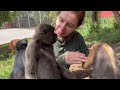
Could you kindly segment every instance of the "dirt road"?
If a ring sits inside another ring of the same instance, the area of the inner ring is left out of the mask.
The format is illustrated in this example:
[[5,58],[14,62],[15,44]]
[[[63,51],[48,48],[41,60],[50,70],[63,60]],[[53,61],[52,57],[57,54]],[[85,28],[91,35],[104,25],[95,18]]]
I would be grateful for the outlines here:
[[34,32],[34,30],[32,29],[27,29],[17,28],[13,28],[11,29],[0,29],[0,45],[10,42],[12,39],[18,39],[29,38],[33,36]]

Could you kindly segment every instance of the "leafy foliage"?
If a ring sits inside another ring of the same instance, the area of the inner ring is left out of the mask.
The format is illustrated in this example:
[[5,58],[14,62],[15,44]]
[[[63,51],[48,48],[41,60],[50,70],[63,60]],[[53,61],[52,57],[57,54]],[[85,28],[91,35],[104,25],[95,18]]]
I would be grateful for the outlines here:
[[106,18],[99,18],[97,23],[95,24],[92,23],[91,14],[93,12],[88,11],[86,14],[86,15],[83,26],[81,27],[78,28],[80,29],[76,30],[81,33],[83,36],[86,42],[86,43],[88,46],[99,42],[102,41],[108,43],[108,44],[120,42],[120,26],[119,24],[114,17]]
[[55,19],[56,21],[58,11],[50,11],[49,16],[49,20],[51,21],[51,25],[53,25],[54,27],[55,23]]
[[[52,25],[56,24],[55,23],[56,18],[57,14],[57,11],[29,11],[29,16],[33,18],[34,18],[36,24],[43,23],[48,23]],[[33,23],[33,22],[32,21],[32,23]]]
[[16,16],[20,14],[16,11],[0,11],[0,27],[2,27],[2,25],[8,22],[11,22],[15,17]]

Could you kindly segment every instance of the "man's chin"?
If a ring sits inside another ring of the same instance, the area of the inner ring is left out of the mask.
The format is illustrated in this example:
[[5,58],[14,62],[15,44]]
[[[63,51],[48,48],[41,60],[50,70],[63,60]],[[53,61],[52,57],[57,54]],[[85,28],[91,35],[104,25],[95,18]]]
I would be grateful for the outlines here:
[[61,34],[57,34],[57,37],[61,37],[62,39],[63,35]]

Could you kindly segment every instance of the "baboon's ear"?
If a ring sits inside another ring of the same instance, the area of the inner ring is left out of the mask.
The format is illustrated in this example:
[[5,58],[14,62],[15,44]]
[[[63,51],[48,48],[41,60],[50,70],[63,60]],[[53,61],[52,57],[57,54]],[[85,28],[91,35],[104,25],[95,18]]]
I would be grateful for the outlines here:
[[43,29],[43,33],[46,34],[47,33],[47,29]]

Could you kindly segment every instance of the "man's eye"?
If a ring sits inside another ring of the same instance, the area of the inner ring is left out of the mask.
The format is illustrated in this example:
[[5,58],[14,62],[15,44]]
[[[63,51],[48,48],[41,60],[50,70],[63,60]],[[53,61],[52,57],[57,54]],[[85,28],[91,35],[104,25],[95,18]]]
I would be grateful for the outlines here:
[[64,22],[64,20],[60,19],[60,22]]
[[73,25],[69,24],[67,25],[72,28],[73,28]]

